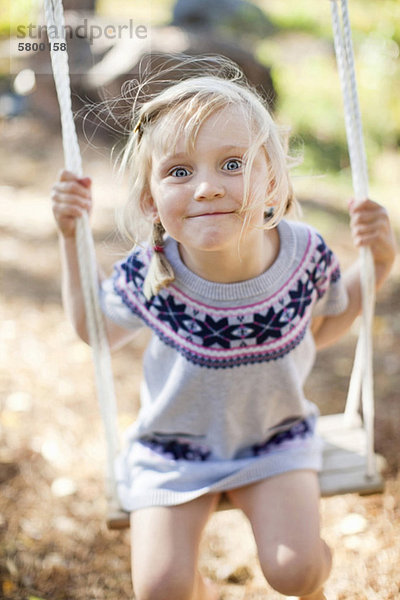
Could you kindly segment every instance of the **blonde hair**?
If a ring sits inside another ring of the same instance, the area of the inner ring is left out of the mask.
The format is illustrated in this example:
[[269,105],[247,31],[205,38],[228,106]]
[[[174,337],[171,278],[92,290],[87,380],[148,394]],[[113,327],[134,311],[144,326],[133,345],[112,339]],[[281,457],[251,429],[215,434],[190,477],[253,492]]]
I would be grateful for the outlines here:
[[[169,85],[162,91],[143,102],[139,101],[141,88],[139,82],[129,83],[130,89],[135,84],[137,89],[131,114],[129,139],[121,157],[120,171],[129,170],[129,199],[119,216],[119,227],[122,233],[137,245],[155,236],[154,220],[144,200],[149,193],[149,183],[152,165],[152,155],[155,148],[166,151],[174,147],[183,135],[189,148],[193,148],[201,126],[210,115],[229,106],[242,109],[243,119],[252,134],[252,142],[245,157],[243,206],[240,211],[244,216],[242,232],[246,226],[250,212],[257,202],[263,202],[267,208],[273,206],[273,211],[266,220],[264,228],[274,228],[296,203],[288,170],[294,162],[288,154],[288,131],[278,126],[272,118],[264,100],[247,82],[239,68],[227,59],[215,58],[200,58],[187,58],[182,60],[182,72],[185,73],[185,67],[201,66],[202,61],[204,67],[202,76],[194,75],[189,68],[189,76]],[[146,278],[144,292],[148,298],[173,281],[174,275],[171,267],[159,247],[162,237],[162,229],[157,225],[158,251],[154,251],[149,271]],[[265,190],[260,198],[250,198],[251,171],[255,158],[262,148],[266,154],[269,174],[268,197]]]

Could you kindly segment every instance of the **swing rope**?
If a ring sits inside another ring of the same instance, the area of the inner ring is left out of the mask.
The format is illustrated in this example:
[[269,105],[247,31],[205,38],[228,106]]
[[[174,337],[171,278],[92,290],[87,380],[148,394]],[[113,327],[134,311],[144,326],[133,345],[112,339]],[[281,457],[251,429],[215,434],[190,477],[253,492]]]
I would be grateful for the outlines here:
[[[94,245],[87,212],[77,221],[76,241],[81,283],[84,299],[87,326],[94,364],[96,390],[106,437],[107,476],[106,481],[108,499],[115,503],[117,498],[114,470],[114,462],[118,449],[117,413],[110,353],[103,319],[98,297],[99,284]],[[67,51],[51,51],[52,67],[60,109],[61,117],[64,158],[66,168],[78,177],[83,177],[82,163],[72,109],[68,57]],[[66,43],[62,0],[44,0],[47,30],[56,33],[57,39],[52,35],[51,48],[55,47],[53,42]]]
[[[87,324],[94,365],[96,390],[106,438],[107,460],[107,493],[109,501],[115,506],[120,505],[117,498],[114,463],[118,450],[117,408],[114,389],[110,352],[98,295],[98,279],[94,245],[88,215],[84,214],[77,222],[77,234],[76,238],[81,284],[84,297]],[[362,280],[363,318],[350,385],[345,415],[352,422],[357,414],[362,391],[363,413],[367,436],[367,474],[372,477],[376,473],[373,428],[374,413],[372,359],[372,323],[375,299],[374,272],[372,256],[369,248],[362,248],[360,254]],[[343,95],[346,129],[352,172],[355,199],[360,200],[368,197],[368,178],[355,74],[350,25],[347,8],[347,0],[341,0],[341,18],[337,4],[338,0],[331,0],[331,6],[335,48]],[[83,176],[81,156],[72,112],[70,82],[67,52],[50,50],[53,74],[60,107],[65,168],[79,177]],[[47,30],[52,32],[51,42],[66,43],[62,0],[44,0]]]
[[[364,423],[366,434],[367,477],[373,477],[376,473],[376,464],[374,450],[374,414],[372,330],[375,301],[375,275],[372,254],[369,247],[361,247],[360,253],[361,288],[362,292],[362,321],[349,388],[345,412],[345,419],[349,425],[357,418],[361,393]],[[367,166],[356,80],[350,22],[348,11],[347,0],[341,0],[341,14],[339,11],[338,0],[331,0],[331,10],[335,50],[343,98],[346,132],[349,151],[355,200],[359,201],[368,197],[368,177]]]

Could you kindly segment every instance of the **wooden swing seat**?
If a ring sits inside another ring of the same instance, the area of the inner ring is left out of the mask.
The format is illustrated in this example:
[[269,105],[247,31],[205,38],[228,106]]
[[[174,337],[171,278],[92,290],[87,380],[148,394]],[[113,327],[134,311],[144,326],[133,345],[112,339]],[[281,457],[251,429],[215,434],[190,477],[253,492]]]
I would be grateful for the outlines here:
[[[383,492],[384,482],[382,475],[386,465],[385,460],[381,455],[375,454],[376,466],[376,474],[371,477],[367,475],[366,450],[366,432],[362,425],[361,418],[358,417],[352,425],[346,424],[344,413],[319,417],[317,431],[324,441],[323,456],[323,468],[319,475],[321,495],[325,497],[350,493],[358,493],[362,495],[366,495]],[[110,503],[107,519],[107,525],[109,529],[117,530],[129,527],[129,514]],[[226,497],[222,495],[218,510],[224,510],[232,508]]]

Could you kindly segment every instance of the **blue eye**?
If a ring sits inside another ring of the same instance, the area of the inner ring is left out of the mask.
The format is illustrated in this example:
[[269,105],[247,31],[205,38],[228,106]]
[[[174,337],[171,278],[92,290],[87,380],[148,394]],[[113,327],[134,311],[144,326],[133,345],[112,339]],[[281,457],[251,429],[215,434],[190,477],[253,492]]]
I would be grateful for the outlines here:
[[224,163],[223,168],[225,170],[231,171],[235,171],[241,169],[243,165],[242,161],[239,159],[230,159]]
[[179,178],[185,177],[189,175],[191,175],[190,174],[189,170],[184,167],[180,166],[172,169],[169,173],[171,176]]

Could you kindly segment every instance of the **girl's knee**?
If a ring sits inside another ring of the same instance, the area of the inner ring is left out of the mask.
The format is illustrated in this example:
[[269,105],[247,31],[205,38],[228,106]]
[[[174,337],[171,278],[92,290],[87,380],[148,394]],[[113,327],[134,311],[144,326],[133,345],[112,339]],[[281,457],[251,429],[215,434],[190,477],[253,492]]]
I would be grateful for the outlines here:
[[320,572],[314,567],[300,563],[299,565],[289,564],[285,566],[280,566],[268,571],[265,575],[271,587],[280,593],[286,596],[302,596],[310,594],[318,590],[322,585],[323,581],[321,581]]
[[268,583],[277,591],[282,594],[288,596],[303,596],[311,594],[321,588],[329,575],[331,567],[331,552],[326,544],[322,541],[322,546],[318,552],[303,552],[295,553],[288,550],[280,557],[276,557],[275,560],[262,563],[261,566]]

